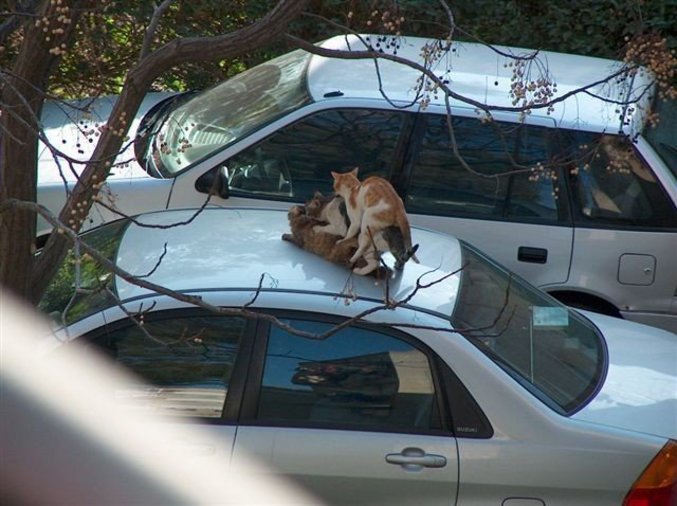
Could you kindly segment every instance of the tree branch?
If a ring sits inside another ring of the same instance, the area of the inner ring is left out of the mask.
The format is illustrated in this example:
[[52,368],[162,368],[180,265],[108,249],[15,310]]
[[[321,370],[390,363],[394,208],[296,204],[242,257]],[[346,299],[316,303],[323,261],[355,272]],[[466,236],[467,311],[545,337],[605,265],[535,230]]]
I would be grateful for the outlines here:
[[154,9],[153,15],[145,34],[141,50],[139,56],[139,63],[149,54],[154,36],[161,19],[164,14],[174,0],[164,0],[160,6],[156,6]]

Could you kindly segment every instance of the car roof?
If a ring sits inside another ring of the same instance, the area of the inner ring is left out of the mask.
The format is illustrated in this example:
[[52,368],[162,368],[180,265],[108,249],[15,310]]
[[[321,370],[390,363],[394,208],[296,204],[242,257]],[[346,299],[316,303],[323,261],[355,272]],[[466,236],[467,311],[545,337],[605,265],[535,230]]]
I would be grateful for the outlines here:
[[[648,72],[638,72],[631,78],[603,83],[590,87],[586,93],[578,93],[555,105],[549,116],[560,127],[597,131],[635,133],[641,128],[651,102],[651,93],[645,93],[652,81]],[[383,100],[384,94],[400,107],[413,101],[420,72],[408,66],[379,59],[378,72],[382,78],[380,84],[373,59],[346,59],[330,58],[314,55],[309,63],[308,86],[314,100],[336,100],[335,95],[341,91],[341,98],[365,98]],[[454,41],[451,49],[432,69],[438,77],[448,73],[452,91],[482,104],[504,107],[514,107],[510,93],[513,67],[505,65],[513,61],[505,55],[531,55],[535,50],[504,46],[489,46],[477,43]],[[554,97],[561,97],[572,91],[605,79],[622,68],[622,62],[600,58],[543,51],[539,51],[530,71],[532,76],[538,77],[537,67],[546,70],[558,87]],[[366,47],[359,37],[367,38],[378,50],[422,64],[421,47],[435,40],[408,36],[398,38],[399,46],[392,45],[393,37],[373,35],[334,36],[319,45],[327,49],[360,51]],[[630,100],[638,100],[637,105],[625,112],[626,127],[620,117],[620,106],[615,103]],[[440,93],[431,97],[431,105],[445,106],[444,95]],[[475,106],[451,100],[452,106],[473,111]],[[533,110],[532,116],[546,116],[546,110]]]
[[[460,241],[454,237],[432,231],[412,227],[413,242],[420,245],[417,254],[420,264],[409,261],[402,270],[387,281],[370,276],[352,275],[348,268],[330,262],[280,238],[290,230],[286,211],[277,209],[207,208],[186,226],[169,226],[189,221],[195,214],[196,210],[174,210],[145,214],[136,218],[136,222],[153,228],[130,223],[119,244],[116,261],[117,266],[150,282],[178,291],[243,290],[251,291],[257,289],[321,294],[333,297],[344,295],[384,302],[386,285],[391,298],[400,301],[413,292],[418,281],[433,285],[416,292],[409,305],[448,318],[453,310],[459,286],[462,261]],[[122,301],[151,294],[148,290],[129,283],[118,277],[115,284],[118,295]]]

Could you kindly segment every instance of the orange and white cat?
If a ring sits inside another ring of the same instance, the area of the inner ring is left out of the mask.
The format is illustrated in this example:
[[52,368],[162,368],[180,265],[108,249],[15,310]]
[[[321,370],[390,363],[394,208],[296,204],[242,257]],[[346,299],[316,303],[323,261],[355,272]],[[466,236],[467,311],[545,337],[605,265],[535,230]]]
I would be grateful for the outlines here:
[[[410,226],[402,200],[388,181],[380,177],[372,176],[361,182],[357,177],[358,171],[357,167],[350,172],[344,174],[331,172],[334,182],[334,191],[344,198],[350,223],[349,227],[342,241],[347,241],[358,235],[358,248],[350,260],[353,264],[374,246],[374,238],[380,235],[386,229],[393,226],[398,227],[401,232],[407,257],[418,263],[415,253],[418,246],[412,246]],[[353,271],[358,274],[362,274],[361,269],[357,268]],[[371,259],[366,259],[369,264]]]

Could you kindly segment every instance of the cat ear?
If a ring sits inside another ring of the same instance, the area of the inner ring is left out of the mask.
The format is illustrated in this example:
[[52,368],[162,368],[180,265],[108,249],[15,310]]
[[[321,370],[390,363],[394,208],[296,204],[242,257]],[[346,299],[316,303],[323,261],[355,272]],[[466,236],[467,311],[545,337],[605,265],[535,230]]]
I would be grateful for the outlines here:
[[351,172],[351,174],[353,174],[356,178],[358,174],[359,167],[356,166]]
[[314,193],[314,194],[313,198],[320,199],[324,196],[323,195],[321,192],[316,190]]
[[336,172],[332,171],[331,170],[331,174],[334,179],[337,179],[340,174]]

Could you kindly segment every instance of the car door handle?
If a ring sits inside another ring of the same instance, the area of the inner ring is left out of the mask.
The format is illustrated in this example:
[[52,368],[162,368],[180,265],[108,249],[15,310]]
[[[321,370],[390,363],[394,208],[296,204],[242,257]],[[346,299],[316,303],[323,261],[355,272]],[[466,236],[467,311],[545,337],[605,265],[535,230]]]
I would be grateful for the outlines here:
[[548,250],[543,248],[521,246],[518,249],[518,261],[532,263],[546,264],[548,255]]
[[413,471],[417,471],[423,468],[440,468],[446,466],[447,460],[444,456],[426,453],[422,450],[418,448],[406,448],[400,453],[386,454],[385,459],[388,463],[401,466],[407,470]]

